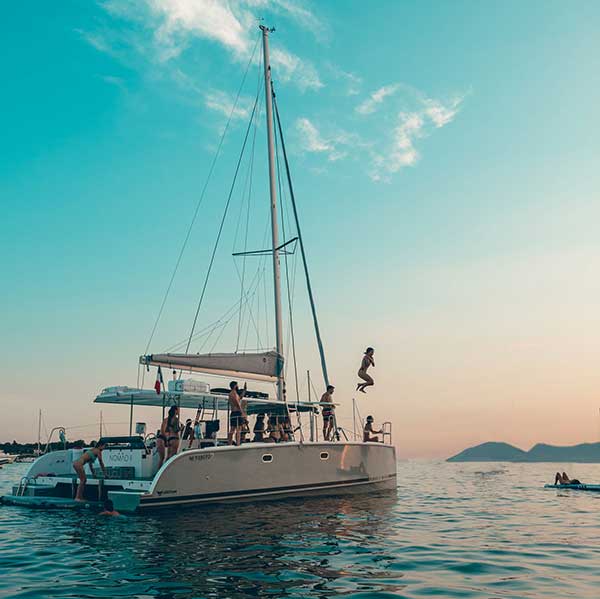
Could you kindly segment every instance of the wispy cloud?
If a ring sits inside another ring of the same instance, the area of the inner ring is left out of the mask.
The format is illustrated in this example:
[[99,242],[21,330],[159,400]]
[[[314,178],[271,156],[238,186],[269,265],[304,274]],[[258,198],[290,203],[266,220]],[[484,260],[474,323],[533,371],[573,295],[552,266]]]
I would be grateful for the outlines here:
[[425,99],[424,102],[425,107],[424,112],[431,120],[437,128],[441,128],[453,120],[457,113],[464,97],[457,96],[450,101],[447,105],[444,105],[439,101],[431,99]]
[[381,148],[372,152],[369,176],[376,181],[389,182],[392,174],[396,173],[402,168],[415,165],[419,159],[420,155],[416,147],[416,141],[431,134],[432,130],[441,128],[451,122],[457,114],[465,96],[456,96],[446,104],[439,100],[428,98],[421,98],[419,107],[413,111],[399,111],[395,117],[395,124]]
[[342,129],[333,129],[329,127],[326,133],[312,121],[305,116],[296,120],[296,130],[300,147],[304,151],[325,154],[329,162],[334,162],[348,156],[353,149],[369,147],[368,143],[361,139],[359,135],[355,133],[351,133]]
[[384,101],[386,97],[393,95],[397,91],[399,87],[397,84],[384,86],[371,93],[370,96],[355,108],[356,112],[360,114],[365,115],[375,112],[380,104]]
[[[378,88],[355,108],[355,116],[346,117],[346,130],[335,130],[331,122],[320,128],[314,121],[306,117],[297,120],[296,129],[302,149],[306,152],[326,155],[329,161],[348,157],[366,165],[366,173],[373,181],[390,182],[393,175],[406,167],[416,166],[420,158],[419,147],[424,139],[435,131],[448,125],[460,111],[465,95],[456,95],[448,100],[431,98],[416,89],[404,84],[395,83]],[[363,130],[367,126],[369,133],[362,137],[355,133],[348,133],[349,125],[355,130]]]
[[298,131],[302,136],[303,145],[306,150],[310,152],[328,152],[334,149],[334,146],[328,141],[324,139],[314,124],[307,118],[299,118],[296,122],[296,127]]
[[247,119],[250,114],[251,100],[248,98],[239,98],[236,106],[234,97],[228,93],[222,90],[218,90],[214,89],[206,93],[204,97],[205,106],[211,110],[218,112],[229,118],[230,116],[235,119]]
[[302,92],[308,89],[318,90],[324,86],[315,67],[311,63],[302,60],[297,56],[281,48],[274,48],[271,53],[271,61],[275,69],[278,74],[277,79],[285,83],[293,81]]
[[362,86],[363,79],[354,73],[346,71],[337,65],[331,62],[327,62],[326,67],[328,71],[336,80],[341,81],[345,89],[344,90],[345,95],[351,96],[359,94]]
[[[105,0],[101,6],[114,17],[141,24],[147,35],[143,43],[137,43],[132,49],[150,59],[154,64],[168,68],[198,39],[209,41],[217,44],[227,51],[234,62],[247,60],[258,37],[257,27],[261,13],[270,12],[284,15],[298,26],[313,31],[323,31],[324,24],[303,4],[289,0],[233,0],[229,2],[218,0]],[[294,84],[302,91],[321,89],[324,85],[314,65],[309,60],[302,58],[279,44],[271,53],[273,65],[278,68],[280,82]],[[85,40],[101,51],[113,53],[107,37],[95,32],[79,32]]]

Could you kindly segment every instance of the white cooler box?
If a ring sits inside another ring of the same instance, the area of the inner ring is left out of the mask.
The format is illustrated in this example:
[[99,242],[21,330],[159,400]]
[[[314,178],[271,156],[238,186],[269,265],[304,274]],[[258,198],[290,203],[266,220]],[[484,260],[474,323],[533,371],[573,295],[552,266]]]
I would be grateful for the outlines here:
[[210,392],[210,386],[208,383],[191,379],[181,379],[177,380],[172,380],[168,382],[168,388],[169,392],[208,393]]

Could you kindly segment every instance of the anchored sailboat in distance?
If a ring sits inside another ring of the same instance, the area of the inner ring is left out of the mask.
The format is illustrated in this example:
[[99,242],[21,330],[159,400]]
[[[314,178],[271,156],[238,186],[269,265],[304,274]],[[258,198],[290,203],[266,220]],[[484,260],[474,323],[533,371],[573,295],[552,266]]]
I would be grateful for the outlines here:
[[[140,357],[140,365],[180,370],[179,379],[170,381],[166,389],[157,385],[157,390],[125,387],[108,387],[95,399],[96,403],[120,404],[130,409],[130,434],[126,437],[106,437],[103,455],[108,478],[88,477],[84,496],[90,501],[112,500],[116,509],[122,511],[238,500],[252,500],[304,495],[353,493],[375,489],[393,489],[396,485],[396,460],[391,438],[391,424],[386,422],[383,443],[363,442],[362,438],[347,440],[345,433],[333,440],[318,440],[314,421],[320,403],[300,400],[297,392],[295,402],[287,402],[284,377],[284,351],[280,256],[286,257],[291,243],[299,244],[325,386],[329,385],[325,355],[321,338],[276,99],[272,86],[269,53],[269,29],[261,25],[268,157],[271,238],[271,247],[266,251],[244,253],[272,255],[276,348],[269,351],[221,353],[189,353],[200,304],[184,352],[147,354]],[[213,375],[275,383],[276,397],[254,392],[245,397],[247,415],[267,415],[275,424],[278,435],[289,440],[272,444],[257,442],[228,445],[224,422],[229,422],[229,401],[222,389],[211,389],[207,383],[181,380],[181,372],[197,372]],[[82,449],[66,449],[40,455],[11,495],[3,497],[4,502],[23,504],[65,504],[72,500],[76,483],[73,463],[81,457]],[[200,438],[193,438],[185,445],[180,441],[177,453],[162,463],[157,438],[145,434],[144,425],[133,435],[133,406],[154,406],[163,410],[173,405],[197,410],[196,421]],[[297,236],[280,245],[278,226],[276,139],[274,133],[275,113]],[[310,436],[306,440],[302,426],[302,414],[310,419]],[[291,426],[290,412],[297,418],[298,427]],[[200,302],[206,289],[207,275]],[[251,120],[259,98],[258,93]]]

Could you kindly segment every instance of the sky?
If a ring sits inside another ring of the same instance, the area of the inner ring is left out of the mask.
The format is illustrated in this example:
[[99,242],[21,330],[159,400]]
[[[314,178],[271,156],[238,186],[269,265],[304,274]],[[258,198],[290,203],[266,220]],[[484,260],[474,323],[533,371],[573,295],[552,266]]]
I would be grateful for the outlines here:
[[[5,5],[0,31],[3,90],[0,96],[0,204],[2,209],[0,323],[0,440],[35,441],[40,408],[43,415],[42,437],[54,426],[67,426],[68,438],[97,438],[100,406],[91,402],[104,386],[138,384],[138,357],[144,353],[186,236],[191,231],[148,351],[161,353],[188,338],[247,127],[249,136],[195,330],[213,332],[193,339],[193,352],[273,347],[271,272],[265,258],[232,258],[232,252],[268,248],[268,186],[258,23],[276,27],[270,37],[272,70],[329,368],[341,425],[352,428],[352,397],[361,415],[391,421],[400,458],[444,458],[484,440],[507,441],[525,449],[537,442],[565,444],[600,440],[600,247],[600,139],[600,6],[597,2],[515,1],[495,2],[240,0],[118,0],[48,3],[24,1]],[[287,258],[301,398],[307,397],[307,369],[319,394],[323,386],[298,251]],[[366,345],[375,347],[374,387],[356,397],[356,371]],[[107,433],[127,433],[128,410],[102,405]],[[288,388],[295,394],[291,354],[287,285],[283,285]],[[295,235],[286,191],[281,203],[286,240]],[[160,411],[138,410],[135,418],[157,428]],[[146,386],[153,386],[155,371],[144,374]]]

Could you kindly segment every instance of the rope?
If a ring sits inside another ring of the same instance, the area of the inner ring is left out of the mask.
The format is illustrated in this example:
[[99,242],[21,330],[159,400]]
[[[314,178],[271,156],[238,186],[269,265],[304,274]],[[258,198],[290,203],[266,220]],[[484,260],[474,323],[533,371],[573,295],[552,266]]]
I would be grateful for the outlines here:
[[256,49],[260,40],[260,35],[257,39],[237,93],[234,103],[217,147],[205,182],[195,209],[191,222],[189,226],[171,277],[161,304],[160,308],[145,349],[144,354],[147,354],[163,312],[168,297],[188,242],[201,205],[205,196],[206,191],[211,178],[225,138],[228,131],[240,97],[246,78],[248,72],[252,63]]

